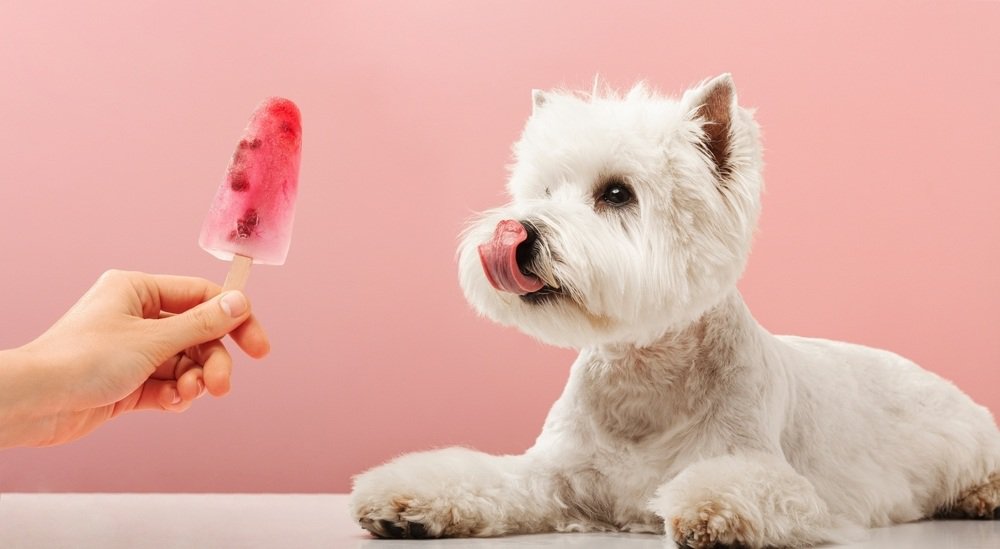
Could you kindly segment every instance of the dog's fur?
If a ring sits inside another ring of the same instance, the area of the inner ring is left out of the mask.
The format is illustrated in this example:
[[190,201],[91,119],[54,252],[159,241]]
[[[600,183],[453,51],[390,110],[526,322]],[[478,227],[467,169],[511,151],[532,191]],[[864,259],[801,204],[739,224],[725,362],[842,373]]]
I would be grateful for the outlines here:
[[[582,349],[563,393],[553,407],[535,445],[521,456],[493,456],[458,448],[406,455],[356,477],[350,508],[363,527],[382,537],[489,536],[557,531],[614,531],[666,533],[666,545],[804,546],[849,538],[863,528],[941,515],[991,519],[1000,503],[1000,436],[991,414],[947,381],[890,352],[840,342],[770,334],[753,319],[735,286],[745,265],[757,219],[762,182],[761,146],[752,112],[739,106],[730,75],[722,75],[687,91],[679,101],[658,97],[641,85],[624,94],[535,93],[534,110],[515,149],[507,206],[483,214],[464,234],[459,253],[460,280],[468,300],[482,314],[553,344]],[[497,290],[486,279],[477,251],[502,219],[520,220],[538,233],[524,257],[523,272],[546,283],[544,289],[524,296]],[[633,198],[623,205],[606,200],[610,185],[625,186]]]

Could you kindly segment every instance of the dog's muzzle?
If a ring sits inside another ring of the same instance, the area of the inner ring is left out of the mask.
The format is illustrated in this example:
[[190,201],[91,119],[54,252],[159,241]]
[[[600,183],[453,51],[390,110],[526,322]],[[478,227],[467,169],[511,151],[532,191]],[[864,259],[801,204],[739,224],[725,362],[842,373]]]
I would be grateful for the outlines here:
[[504,220],[499,222],[491,239],[478,247],[480,258],[486,278],[495,289],[519,295],[524,295],[541,290],[544,286],[543,282],[525,269],[525,264],[530,260],[537,235],[533,228],[515,220]]

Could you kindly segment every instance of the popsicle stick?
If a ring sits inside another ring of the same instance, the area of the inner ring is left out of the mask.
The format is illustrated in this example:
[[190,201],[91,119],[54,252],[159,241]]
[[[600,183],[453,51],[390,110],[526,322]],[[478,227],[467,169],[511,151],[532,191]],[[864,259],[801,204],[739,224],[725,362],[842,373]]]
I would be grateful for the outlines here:
[[222,291],[235,290],[243,290],[249,277],[250,269],[252,262],[252,258],[245,255],[235,254],[229,271],[225,280]]

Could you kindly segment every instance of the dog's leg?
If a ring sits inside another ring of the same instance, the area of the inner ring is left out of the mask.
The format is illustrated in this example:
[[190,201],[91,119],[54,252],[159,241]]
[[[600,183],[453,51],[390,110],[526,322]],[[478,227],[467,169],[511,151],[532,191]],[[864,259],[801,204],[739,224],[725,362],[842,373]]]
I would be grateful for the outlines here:
[[650,508],[664,519],[668,546],[674,541],[678,546],[697,548],[733,546],[753,548],[772,547],[801,547],[834,540],[841,540],[825,502],[820,499],[811,483],[793,469],[781,457],[755,455],[751,456],[725,456],[704,460],[691,465],[670,481],[661,486],[650,504]]
[[494,456],[462,448],[449,448],[440,450],[405,455],[356,477],[350,501],[351,512],[360,525],[377,536],[387,538],[486,537],[510,534],[531,533],[552,530],[552,496],[543,477],[534,475],[528,460],[522,456]]

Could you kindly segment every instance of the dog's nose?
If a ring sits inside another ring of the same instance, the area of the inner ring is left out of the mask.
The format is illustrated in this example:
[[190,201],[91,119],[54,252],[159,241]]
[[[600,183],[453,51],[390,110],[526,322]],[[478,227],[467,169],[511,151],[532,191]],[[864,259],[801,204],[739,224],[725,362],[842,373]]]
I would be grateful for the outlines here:
[[477,248],[486,278],[495,289],[521,295],[540,290],[544,285],[536,276],[526,271],[525,267],[534,257],[535,243],[538,237],[537,230],[529,223],[507,219],[499,222],[491,239]]
[[538,238],[538,232],[535,226],[531,222],[518,220],[518,221],[524,229],[526,234],[525,240],[518,245],[515,252],[517,265],[520,270],[524,273],[530,273],[527,268],[535,257],[535,244]]

